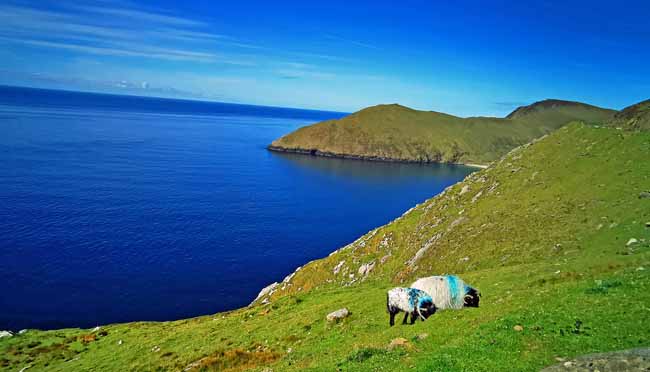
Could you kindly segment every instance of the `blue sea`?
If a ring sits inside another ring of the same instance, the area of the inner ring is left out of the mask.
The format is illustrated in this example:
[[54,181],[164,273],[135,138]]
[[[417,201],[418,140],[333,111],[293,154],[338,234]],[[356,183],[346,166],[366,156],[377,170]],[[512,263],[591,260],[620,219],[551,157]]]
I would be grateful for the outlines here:
[[0,284],[0,329],[83,327],[137,320],[170,320],[224,311],[247,305],[263,287],[282,278],[304,263],[324,256],[370,230],[389,221],[469,174],[473,170],[460,166],[403,164],[334,159],[268,152],[265,148],[272,140],[302,126],[322,120],[343,117],[342,113],[205,102],[6,87],[0,87]]

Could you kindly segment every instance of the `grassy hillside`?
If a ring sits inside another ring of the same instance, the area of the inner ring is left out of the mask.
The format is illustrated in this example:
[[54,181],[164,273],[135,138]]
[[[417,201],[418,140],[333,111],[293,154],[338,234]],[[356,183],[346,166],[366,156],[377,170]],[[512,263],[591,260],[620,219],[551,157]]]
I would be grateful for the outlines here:
[[[0,368],[14,371],[31,365],[28,371],[141,370],[263,370],[266,366],[278,371],[510,370],[533,370],[579,354],[650,345],[650,275],[650,200],[643,193],[650,190],[650,132],[619,130],[573,123],[528,146],[517,148],[497,162],[411,210],[392,223],[376,229],[325,258],[307,264],[278,285],[277,290],[253,306],[231,312],[172,322],[145,322],[109,325],[96,331],[73,329],[42,332],[33,331],[0,340]],[[384,292],[395,285],[406,284],[418,276],[455,272],[482,291],[481,308],[441,312],[416,325],[388,327]],[[338,324],[327,324],[325,315],[342,307],[348,307],[353,314]],[[405,347],[389,348],[390,341],[401,336],[408,341]],[[359,267],[370,263],[373,268],[366,274],[359,274]],[[514,325],[522,325],[523,331],[514,331]]]
[[472,117],[462,118],[435,112],[419,111],[398,105],[381,105],[368,108],[338,120],[331,120],[304,127],[276,140],[268,148],[272,150],[310,153],[316,155],[350,157],[378,160],[391,160],[425,162],[440,162],[486,164],[497,159],[513,148],[558,128],[571,121],[579,120],[591,123],[602,123],[611,117],[614,111],[575,102],[552,100],[547,100],[519,108],[505,118]]

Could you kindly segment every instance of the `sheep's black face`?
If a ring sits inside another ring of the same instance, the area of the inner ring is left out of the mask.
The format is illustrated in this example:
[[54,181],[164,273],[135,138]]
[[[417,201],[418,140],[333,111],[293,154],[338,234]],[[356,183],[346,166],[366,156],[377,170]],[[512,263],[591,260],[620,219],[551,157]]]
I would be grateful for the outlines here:
[[433,303],[429,302],[424,302],[420,308],[420,312],[425,319],[436,313],[437,309],[436,307]]
[[469,290],[465,296],[464,302],[464,306],[467,307],[479,307],[480,295],[476,289],[473,288]]

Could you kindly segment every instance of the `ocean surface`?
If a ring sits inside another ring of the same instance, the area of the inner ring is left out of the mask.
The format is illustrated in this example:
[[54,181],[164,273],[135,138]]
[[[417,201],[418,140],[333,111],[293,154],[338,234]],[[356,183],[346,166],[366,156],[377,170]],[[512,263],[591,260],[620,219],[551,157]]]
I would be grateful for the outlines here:
[[310,157],[305,155],[271,153],[264,148],[270,141],[308,123],[344,116],[340,113],[203,102],[0,87],[0,284],[0,329],[82,327],[136,320],[170,320],[213,313],[247,305],[265,285],[280,280],[304,263],[324,256],[370,230],[401,215],[406,210],[465,177],[472,169],[461,166],[398,164]]

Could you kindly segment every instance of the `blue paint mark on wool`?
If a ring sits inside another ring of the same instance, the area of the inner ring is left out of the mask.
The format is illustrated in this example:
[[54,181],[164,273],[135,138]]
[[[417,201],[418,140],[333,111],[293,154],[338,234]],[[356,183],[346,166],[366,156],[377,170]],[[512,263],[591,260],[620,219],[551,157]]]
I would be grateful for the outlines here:
[[452,299],[453,302],[456,302],[458,298],[458,285],[457,280],[459,279],[455,276],[451,275],[447,275],[447,279],[449,287],[450,295]]
[[408,291],[408,297],[410,309],[411,311],[416,308],[415,307],[416,303],[416,299],[417,299],[419,290],[414,288],[409,288]]

